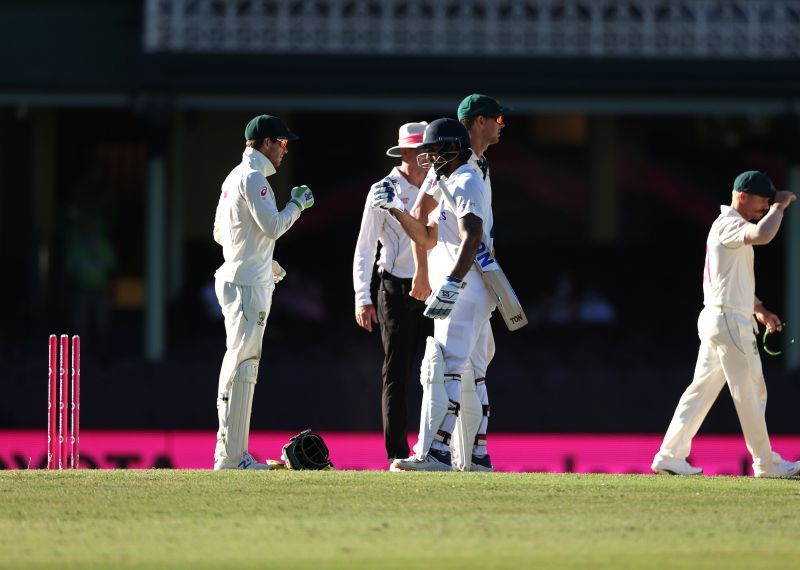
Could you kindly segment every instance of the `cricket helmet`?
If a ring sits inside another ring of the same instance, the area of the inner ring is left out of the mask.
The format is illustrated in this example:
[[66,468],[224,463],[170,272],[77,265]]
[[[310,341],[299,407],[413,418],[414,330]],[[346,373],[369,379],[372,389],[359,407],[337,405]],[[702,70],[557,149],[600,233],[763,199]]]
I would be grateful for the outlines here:
[[431,122],[424,130],[422,145],[426,145],[445,142],[456,142],[463,147],[470,147],[469,134],[465,126],[453,118],[441,118]]
[[306,429],[295,436],[282,448],[282,458],[285,462],[287,468],[294,470],[314,470],[333,469],[333,465],[329,458],[329,450],[320,436],[314,433],[310,429]]
[[472,152],[470,147],[471,143],[467,129],[459,121],[449,118],[441,118],[431,122],[425,129],[420,150],[422,151],[418,157],[418,164],[424,168],[433,166],[437,173],[449,163],[457,158],[467,161]]

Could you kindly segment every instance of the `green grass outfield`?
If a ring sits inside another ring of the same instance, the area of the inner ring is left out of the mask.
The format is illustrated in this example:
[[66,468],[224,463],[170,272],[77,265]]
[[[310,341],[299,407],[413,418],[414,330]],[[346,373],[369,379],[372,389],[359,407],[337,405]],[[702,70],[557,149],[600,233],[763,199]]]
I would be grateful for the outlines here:
[[184,568],[369,569],[624,568],[797,568],[800,564],[800,480],[767,480],[733,477],[664,477],[633,475],[588,475],[481,473],[298,472],[196,471],[47,471],[0,471],[0,568]]

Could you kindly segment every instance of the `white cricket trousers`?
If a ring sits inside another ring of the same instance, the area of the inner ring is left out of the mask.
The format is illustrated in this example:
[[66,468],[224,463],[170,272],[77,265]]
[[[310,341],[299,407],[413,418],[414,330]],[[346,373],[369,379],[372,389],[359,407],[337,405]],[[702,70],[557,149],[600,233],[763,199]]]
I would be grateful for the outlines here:
[[445,362],[445,374],[461,374],[469,361],[472,365],[476,376],[485,376],[488,364],[494,353],[494,343],[490,326],[490,316],[496,305],[495,300],[486,288],[477,270],[471,269],[465,278],[467,285],[459,294],[453,310],[448,318],[434,320],[434,338],[442,345]]
[[752,316],[718,307],[707,307],[702,310],[698,319],[698,332],[701,342],[693,380],[681,397],[658,454],[662,458],[684,459],[690,454],[692,440],[726,382],[732,396],[748,450],[757,464],[772,462],[771,448],[765,418],[767,393],[754,331]]
[[215,283],[215,291],[223,313],[226,331],[226,350],[220,370],[218,394],[229,392],[240,364],[248,360],[259,361],[262,353],[262,343],[267,319],[269,315],[274,285],[264,286],[241,286],[218,279]]

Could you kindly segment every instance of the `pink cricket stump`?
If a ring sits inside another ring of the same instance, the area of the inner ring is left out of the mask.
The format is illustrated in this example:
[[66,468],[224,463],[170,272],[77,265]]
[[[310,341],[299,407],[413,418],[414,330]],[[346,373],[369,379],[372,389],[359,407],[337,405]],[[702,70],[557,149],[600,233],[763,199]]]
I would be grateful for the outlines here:
[[79,434],[80,422],[80,337],[75,334],[72,338],[72,397],[71,410],[72,414],[71,425],[72,430],[71,437],[72,450],[71,459],[71,468],[75,469],[79,468],[79,446],[80,438]]
[[47,469],[54,469],[56,457],[56,413],[57,387],[56,370],[58,363],[57,359],[58,355],[58,349],[57,336],[53,334],[49,336],[49,356],[48,389],[48,433],[47,438],[48,442]]
[[68,467],[67,458],[68,446],[67,448],[68,412],[68,374],[67,367],[69,364],[69,339],[68,335],[62,334],[60,338],[59,373],[60,396],[59,407],[60,414],[58,430],[59,430],[59,450],[58,464],[60,470]]

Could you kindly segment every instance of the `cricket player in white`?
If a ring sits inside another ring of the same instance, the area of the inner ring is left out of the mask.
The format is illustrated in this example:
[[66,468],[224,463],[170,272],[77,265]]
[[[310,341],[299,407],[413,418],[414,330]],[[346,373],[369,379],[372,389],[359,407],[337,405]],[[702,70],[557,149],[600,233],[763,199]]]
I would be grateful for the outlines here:
[[[469,365],[462,373],[462,398],[457,423],[456,436],[452,450],[457,453],[452,459],[463,470],[492,471],[493,467],[487,447],[487,436],[490,407],[486,380],[488,367],[494,355],[495,347],[491,326],[488,324],[471,355]],[[468,132],[472,151],[468,162],[481,176],[485,187],[484,194],[487,205],[487,218],[482,222],[493,241],[494,229],[491,211],[492,191],[490,169],[485,153],[488,147],[498,143],[505,125],[504,115],[511,112],[510,108],[502,105],[495,99],[487,95],[474,93],[463,98],[457,109],[457,116]],[[411,214],[419,220],[427,220],[429,214],[437,208],[442,199],[436,180],[436,174],[430,169]],[[427,258],[417,248],[414,253],[417,271],[415,282],[420,284],[429,283]],[[430,285],[419,286],[421,296],[416,297],[424,300],[430,293]]]
[[440,203],[436,216],[427,225],[411,216],[391,188],[378,188],[373,191],[373,207],[389,209],[415,243],[427,249],[435,243],[428,260],[431,283],[438,284],[426,301],[425,315],[435,319],[434,336],[428,338],[421,373],[423,399],[418,440],[411,458],[394,460],[390,468],[394,471],[417,470],[450,471],[453,467],[449,446],[461,402],[461,379],[476,346],[485,336],[495,301],[486,288],[473,263],[481,241],[491,247],[491,237],[483,221],[491,218],[491,207],[481,176],[468,162],[471,153],[469,136],[464,126],[454,119],[443,118],[432,122],[425,130],[419,162],[428,162],[445,183],[456,204],[455,211],[445,200]]
[[753,458],[753,469],[755,477],[788,477],[800,474],[800,462],[787,462],[771,448],[765,417],[767,393],[756,340],[757,326],[754,317],[771,332],[781,330],[782,324],[778,316],[767,310],[755,294],[754,259],[753,246],[769,244],[777,233],[783,217],[783,211],[797,197],[789,191],[776,192],[769,178],[763,172],[749,171],[739,175],[734,182],[731,207],[721,205],[721,214],[712,225],[707,241],[707,249],[703,279],[704,305],[698,320],[700,347],[693,380],[681,397],[660,449],[651,466],[654,472],[681,475],[698,475],[703,470],[688,463],[692,440],[726,381],[732,396],[748,450]]
[[213,234],[215,241],[222,246],[224,262],[215,273],[215,289],[225,320],[227,349],[220,370],[217,404],[219,418],[214,469],[270,469],[268,464],[258,462],[248,451],[249,428],[254,389],[257,379],[263,337],[275,284],[285,276],[285,272],[273,258],[275,243],[295,222],[303,210],[313,205],[315,199],[307,186],[292,188],[290,202],[281,210],[277,209],[274,193],[266,178],[275,173],[287,153],[288,141],[298,139],[278,117],[261,115],[252,119],[245,128],[246,146],[241,163],[233,169],[223,183],[215,218]]

